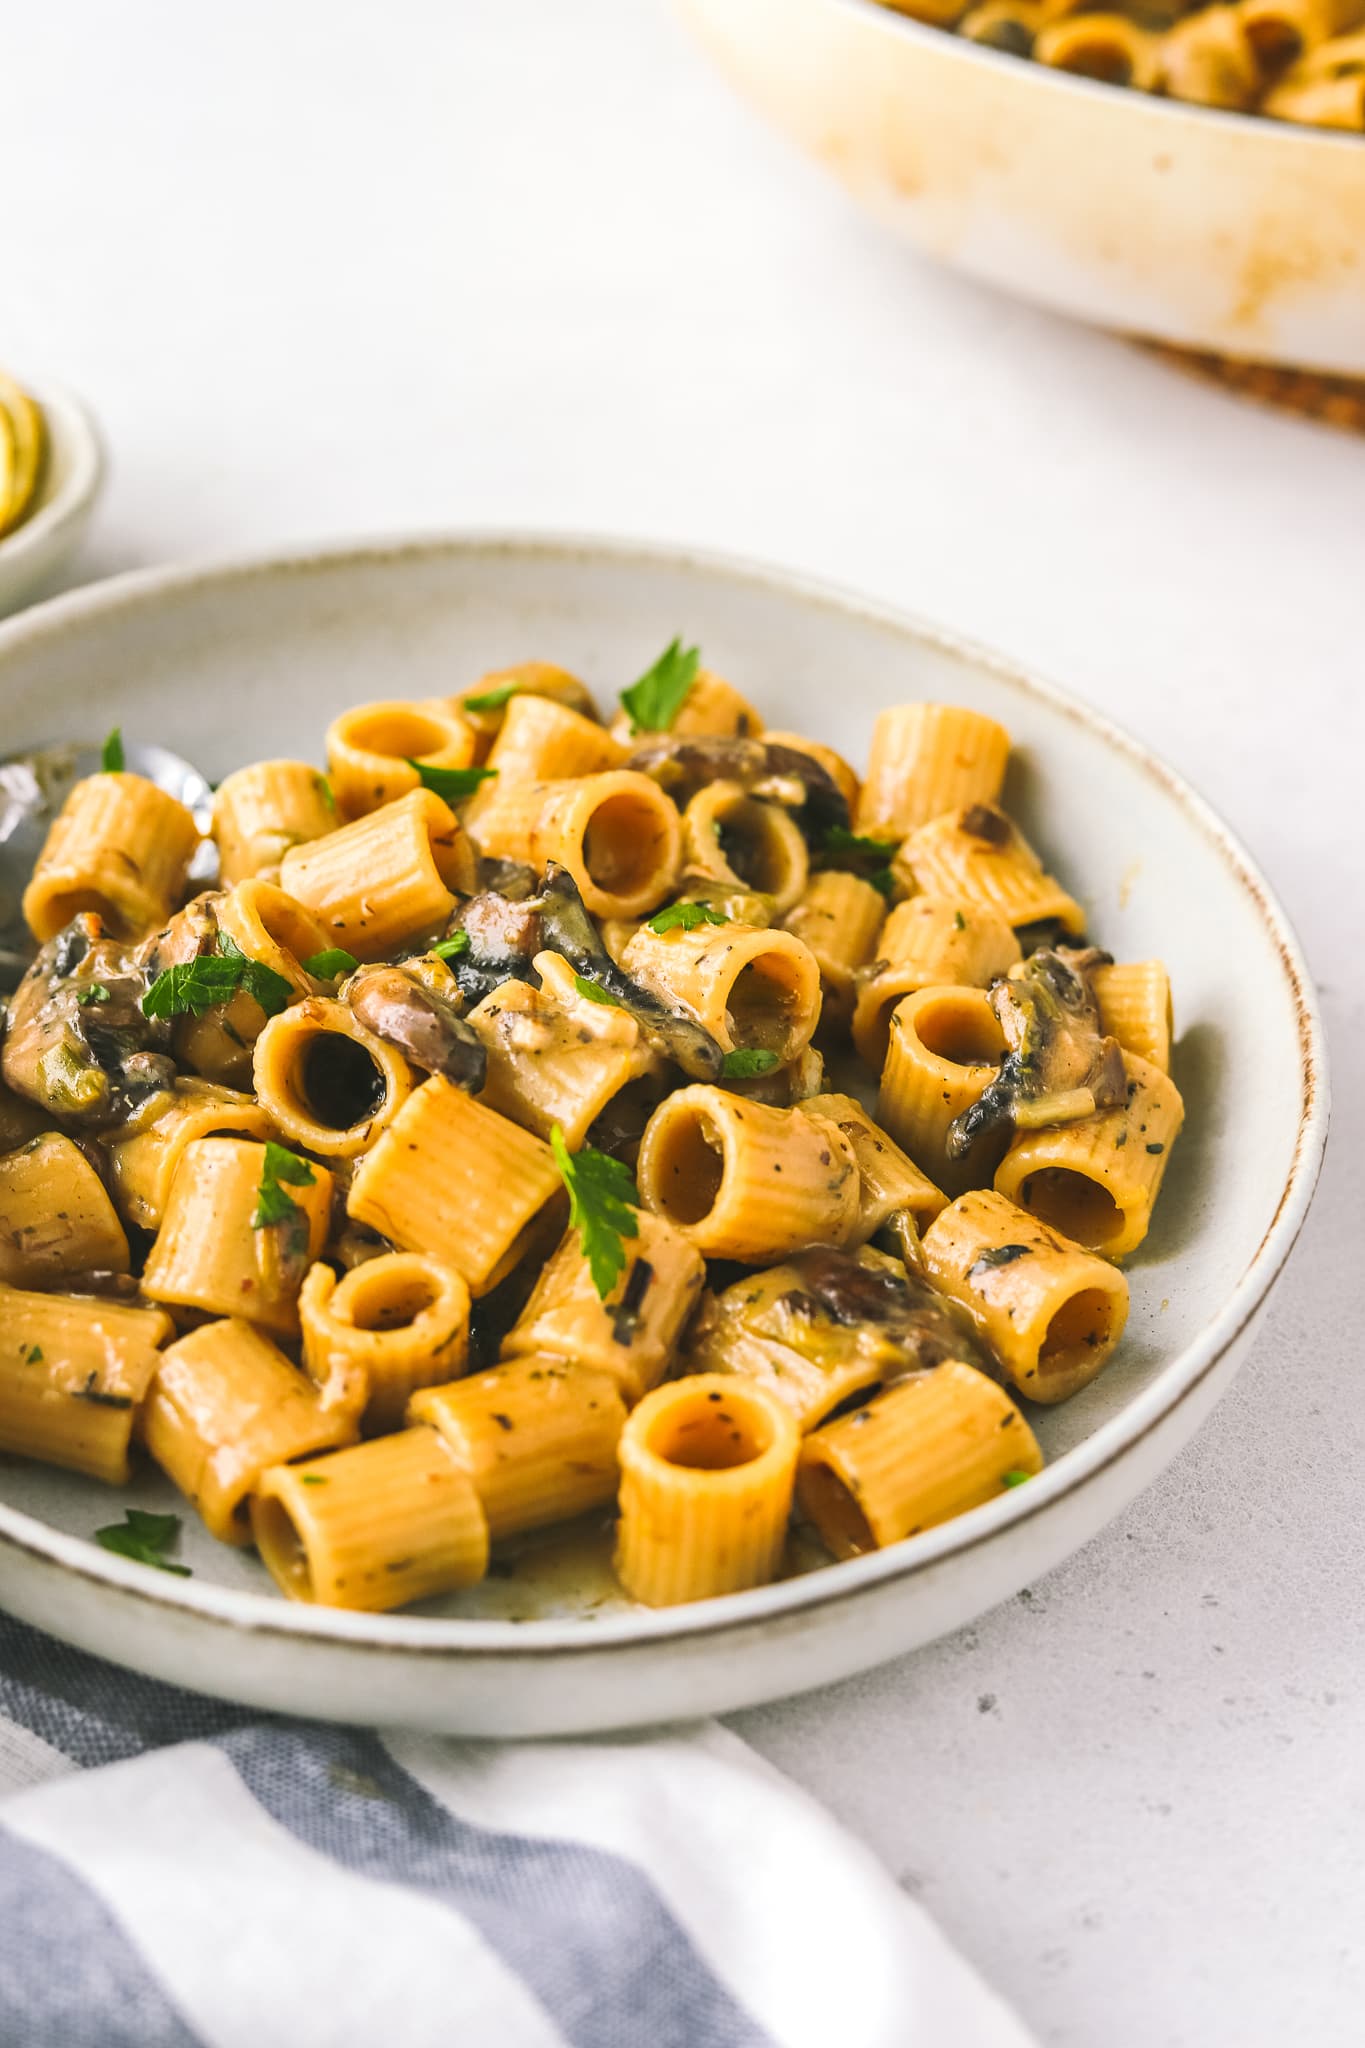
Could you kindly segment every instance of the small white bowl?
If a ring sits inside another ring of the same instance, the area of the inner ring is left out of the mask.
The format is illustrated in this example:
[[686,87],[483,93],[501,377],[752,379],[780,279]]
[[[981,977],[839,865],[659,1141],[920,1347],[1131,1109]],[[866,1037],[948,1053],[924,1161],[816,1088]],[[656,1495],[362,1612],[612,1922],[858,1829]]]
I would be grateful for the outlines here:
[[36,506],[15,530],[0,539],[0,615],[13,611],[70,557],[83,536],[103,483],[105,464],[103,445],[91,414],[75,396],[60,387],[25,379],[23,385],[43,410],[48,432],[48,451]]

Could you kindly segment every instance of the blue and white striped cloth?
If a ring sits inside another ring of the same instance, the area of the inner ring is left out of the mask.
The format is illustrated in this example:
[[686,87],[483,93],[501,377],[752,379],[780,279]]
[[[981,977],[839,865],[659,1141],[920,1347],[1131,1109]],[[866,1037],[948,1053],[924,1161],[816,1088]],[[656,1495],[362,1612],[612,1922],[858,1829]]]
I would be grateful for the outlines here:
[[740,1742],[715,1724],[633,1738],[502,1746],[271,1719],[132,1676],[0,1616],[0,2042],[7,2048],[527,2048],[1027,2048],[1030,2038],[868,1853]]

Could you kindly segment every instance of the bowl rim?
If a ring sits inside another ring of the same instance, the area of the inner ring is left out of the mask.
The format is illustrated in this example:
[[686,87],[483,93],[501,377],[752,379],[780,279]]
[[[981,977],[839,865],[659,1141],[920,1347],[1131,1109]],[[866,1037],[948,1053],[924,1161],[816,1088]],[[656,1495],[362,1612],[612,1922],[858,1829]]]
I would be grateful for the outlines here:
[[86,514],[98,496],[105,478],[106,460],[103,442],[91,410],[76,394],[58,383],[24,376],[18,380],[43,411],[50,443],[60,448],[69,470],[59,487],[9,534],[0,538],[0,575],[7,575],[30,556],[40,555]]
[[0,1552],[15,1551],[157,1610],[165,1619],[225,1624],[246,1636],[312,1640],[335,1650],[492,1660],[600,1654],[711,1637],[797,1617],[933,1569],[1048,1511],[1132,1452],[1210,1377],[1256,1313],[1298,1238],[1317,1183],[1329,1124],[1329,1090],[1324,1030],[1309,972],[1292,926],[1263,874],[1222,818],[1187,782],[1121,726],[1036,673],[949,629],[817,577],[722,551],[590,533],[472,526],[435,533],[298,547],[130,572],[72,591],[0,624],[0,693],[9,656],[54,642],[113,615],[155,611],[160,601],[256,581],[371,570],[410,560],[494,556],[695,572],[883,628],[965,660],[1072,722],[1128,761],[1186,812],[1252,903],[1276,948],[1298,1028],[1300,1105],[1294,1152],[1273,1216],[1236,1284],[1206,1323],[1117,1414],[1022,1487],[899,1545],[753,1590],[670,1609],[527,1621],[363,1613],[291,1603],[276,1595],[157,1575],[0,1501]]
[[822,0],[840,12],[867,19],[891,35],[900,35],[938,50],[952,49],[969,61],[988,61],[992,67],[1008,67],[1030,84],[1067,94],[1103,99],[1108,105],[1126,104],[1136,117],[1150,115],[1173,124],[1189,119],[1207,128],[1248,131],[1283,146],[1301,143],[1316,149],[1357,150],[1365,149],[1365,137],[1350,131],[1277,120],[1264,114],[1209,106],[1110,84],[1075,73],[1021,59],[957,35],[951,28],[938,27],[877,0]]

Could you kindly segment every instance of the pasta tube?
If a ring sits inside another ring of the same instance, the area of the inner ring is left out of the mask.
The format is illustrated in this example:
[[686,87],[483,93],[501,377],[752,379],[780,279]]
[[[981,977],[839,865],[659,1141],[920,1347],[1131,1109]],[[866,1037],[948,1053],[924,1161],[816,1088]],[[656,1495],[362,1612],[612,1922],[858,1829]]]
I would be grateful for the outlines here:
[[[1084,932],[1085,914],[1081,907],[1043,867],[1041,861],[1014,824],[997,809],[980,804],[933,820],[912,833],[898,852],[895,868],[908,874],[917,889],[928,895],[939,895],[982,912],[994,914],[1015,928],[1053,919],[1074,936]],[[1079,19],[1089,23],[1097,18],[1087,15]]]
[[83,1152],[69,1137],[53,1132],[36,1137],[20,1149],[0,1156],[0,1280],[22,1286],[43,1286],[85,1273],[104,1272],[127,1274],[130,1262],[127,1238],[102,1180]]
[[334,802],[326,780],[309,763],[280,759],[254,763],[223,779],[214,799],[212,835],[218,845],[220,878],[225,887],[277,870],[289,848],[326,836],[337,824]]
[[282,1011],[268,1022],[256,1042],[252,1061],[257,1099],[269,1120],[290,1142],[328,1159],[353,1159],[365,1151],[393,1118],[414,1089],[414,1073],[397,1049],[361,1025],[348,1005],[336,1000],[311,997]]
[[962,1161],[949,1160],[946,1141],[951,1123],[976,1101],[995,1077],[1006,1048],[1002,1032],[985,990],[970,988],[923,988],[902,999],[893,1013],[887,1055],[882,1074],[876,1121],[905,1149],[935,1185],[953,1195],[988,1178],[1002,1155],[1006,1133],[983,1132]]
[[852,1027],[855,1047],[868,1064],[879,1070],[886,1059],[892,1013],[903,996],[926,987],[987,987],[1021,959],[1021,948],[1010,925],[1001,917],[968,904],[930,895],[918,895],[893,907],[876,941],[876,963],[859,979]]
[[965,1194],[929,1226],[922,1245],[926,1273],[939,1289],[966,1308],[1015,1387],[1032,1400],[1048,1403],[1066,1399],[1099,1374],[1121,1337],[1128,1314],[1129,1292],[1126,1280],[1112,1265],[1082,1250],[990,1189]]
[[1123,1057],[1129,1080],[1129,1102],[1072,1124],[1023,1132],[1014,1139],[994,1178],[997,1191],[1073,1242],[1112,1260],[1134,1251],[1146,1236],[1172,1145],[1183,1123],[1183,1102],[1173,1082],[1157,1068],[1131,1054]]
[[1073,14],[1042,27],[1034,38],[1032,55],[1041,63],[1110,84],[1153,93],[1162,81],[1161,41],[1126,16],[1116,13]]
[[140,1433],[152,1457],[197,1508],[211,1533],[223,1542],[240,1546],[250,1542],[249,1499],[269,1469],[355,1440],[356,1424],[349,1412],[323,1409],[314,1388],[275,1345],[249,1323],[236,1318],[205,1323],[164,1350],[142,1410]]
[[23,916],[40,944],[54,937],[81,912],[95,912],[112,937],[131,940],[166,920],[183,895],[191,858],[199,842],[200,833],[190,810],[149,780],[123,772],[88,776],[73,787],[50,830],[23,897]]
[[414,1092],[357,1167],[348,1202],[348,1215],[376,1230],[404,1250],[428,1253],[459,1273],[475,1297],[484,1295],[511,1271],[530,1242],[531,1228],[548,1203],[562,1199],[562,1184],[548,1144],[469,1097],[442,1076],[433,1076]]
[[297,1295],[308,1264],[319,1256],[328,1235],[333,1178],[322,1166],[305,1167],[309,1180],[287,1186],[289,1206],[281,1221],[255,1225],[267,1177],[267,1146],[250,1141],[213,1135],[186,1143],[169,1190],[160,1230],[146,1262],[142,1290],[153,1300],[210,1314],[243,1317],[286,1335],[298,1330]]
[[1009,734],[995,721],[966,707],[912,702],[883,709],[875,722],[867,769],[856,816],[856,831],[871,838],[900,839],[942,814],[974,805],[993,805],[999,797],[1010,750]]
[[545,952],[534,958],[542,987],[511,979],[499,985],[470,1012],[467,1021],[487,1049],[487,1067],[481,1102],[546,1140],[557,1122],[571,1151],[581,1148],[595,1120],[626,1087],[659,1069],[659,1062],[644,1041],[637,1020],[623,1008],[584,996],[572,969],[561,955]]
[[496,771],[497,784],[484,784],[465,813],[476,836],[478,816],[493,789],[589,776],[623,767],[627,751],[598,723],[569,706],[538,694],[513,695],[501,716],[500,728],[488,755],[488,765]]
[[1257,59],[1238,6],[1214,4],[1176,23],[1161,39],[1160,56],[1164,89],[1170,97],[1195,103],[1235,109],[1250,108],[1260,90],[1261,82]]
[[753,1049],[772,1053],[782,1066],[796,1058],[811,1040],[820,1016],[820,969],[810,949],[793,933],[729,923],[720,926],[702,925],[689,932],[678,925],[661,934],[644,924],[626,947],[621,959],[625,971],[668,1001],[686,1010],[715,1038],[724,1052]]
[[895,1216],[908,1213],[921,1231],[946,1207],[946,1197],[895,1142],[882,1131],[852,1095],[818,1094],[806,1099],[801,1106],[804,1114],[821,1116],[834,1123],[851,1146],[859,1171],[859,1209],[856,1222],[846,1241],[851,1245],[865,1244]]
[[805,842],[794,820],[782,806],[747,795],[740,783],[717,779],[698,792],[687,804],[683,819],[683,854],[688,874],[771,898],[775,914],[781,915],[794,908],[806,888],[809,862]]
[[677,876],[681,846],[681,820],[672,802],[648,775],[620,769],[573,779],[503,787],[500,779],[486,787],[473,828],[479,847],[486,854],[542,868],[552,859],[569,869],[588,909],[598,917],[627,918],[645,915],[663,900]]
[[[221,932],[247,956],[283,978],[294,996],[308,997],[316,986],[301,963],[326,947],[327,937],[318,920],[279,887],[257,876],[241,883],[213,904],[213,920]],[[239,988],[225,1003],[215,1004],[204,1014],[180,1016],[175,1025],[174,1049],[180,1065],[221,1086],[238,1087],[250,1080],[253,1048],[267,1020],[265,1010],[248,988]]]
[[[668,729],[673,735],[758,737],[764,730],[763,721],[752,704],[720,676],[705,668],[698,668],[688,694]],[[611,726],[612,736],[628,746],[643,737],[643,730],[636,727],[629,713],[623,708]]]
[[500,732],[509,705],[525,694],[567,706],[595,723],[599,715],[586,685],[569,671],[550,663],[530,661],[485,674],[477,683],[451,700],[453,707],[471,724],[476,736],[475,760],[483,763]]
[[435,700],[374,702],[342,712],[330,725],[325,739],[331,787],[342,819],[355,820],[420,788],[422,776],[416,763],[435,769],[461,769],[473,763],[477,738],[472,727],[454,708]]
[[[1271,117],[1353,132],[1365,130],[1365,69],[1354,49],[1334,74],[1307,61],[1295,67],[1265,95],[1260,110]],[[1317,55],[1324,58],[1333,46],[1327,43]],[[1358,43],[1357,37],[1343,40]]]
[[174,1334],[170,1319],[163,1312],[90,1299],[76,1299],[0,1286],[0,1450],[76,1471],[114,1485],[129,1480],[129,1451],[135,1416],[160,1362],[159,1346]]
[[621,1506],[616,1563],[621,1583],[636,1600],[658,1607],[713,1597],[766,1583],[779,1571],[800,1441],[796,1423],[786,1408],[758,1387],[728,1376],[705,1374],[671,1382],[646,1395],[626,1424],[621,1441]]
[[380,960],[446,925],[457,893],[468,893],[475,885],[475,852],[453,812],[430,790],[421,788],[309,844],[289,851],[281,865],[281,886],[307,907],[325,928],[330,943],[344,948],[362,961]]
[[154,1119],[123,1138],[112,1132],[108,1145],[108,1157],[118,1206],[129,1223],[153,1232],[161,1225],[172,1180],[189,1144],[208,1136],[233,1136],[263,1142],[272,1134],[265,1112],[250,1095],[189,1077],[180,1078],[160,1101]]
[[952,1360],[887,1388],[862,1407],[827,1424],[804,1440],[797,1483],[798,1506],[836,1558],[847,1558],[903,1540],[996,1497],[1019,1474],[1033,1476],[1042,1468],[1043,1458],[1028,1423],[1003,1389],[971,1366]]
[[1174,1022],[1169,977],[1162,961],[1150,960],[1099,966],[1089,972],[1099,1011],[1101,1034],[1115,1037],[1124,1053],[1132,1053],[1168,1074]]
[[286,1596],[304,1602],[363,1611],[383,1611],[476,1584],[486,1572],[489,1546],[486,1520],[473,1485],[435,1429],[416,1427],[299,1464],[274,1466],[262,1474],[250,1508],[253,1538],[270,1573]]
[[662,1218],[643,1211],[638,1214],[638,1235],[624,1243],[628,1262],[605,1300],[599,1297],[576,1231],[570,1229],[540,1276],[519,1319],[502,1344],[505,1360],[530,1353],[553,1354],[610,1374],[628,1403],[633,1403],[662,1379],[700,1296],[705,1280],[705,1267],[696,1247]]
[[339,1281],[329,1265],[318,1263],[309,1269],[299,1298],[305,1365],[327,1402],[352,1403],[360,1410],[364,1429],[371,1434],[401,1428],[410,1395],[419,1388],[449,1380],[464,1372],[468,1352],[470,1301],[468,1288],[458,1273],[425,1254],[388,1252],[354,1267]]
[[801,898],[785,918],[785,928],[807,945],[819,968],[824,997],[822,1015],[847,1024],[853,1015],[856,971],[870,961],[885,919],[886,901],[872,884],[849,872],[830,870],[812,875]]
[[702,1084],[687,1087],[668,1097],[651,1116],[641,1144],[636,1180],[644,1203],[688,1237],[703,1254],[760,1264],[811,1243],[843,1244],[857,1225],[861,1183],[853,1149],[836,1125],[823,1118],[743,1100],[719,1088]]
[[409,1420],[438,1430],[473,1483],[483,1507],[493,1542],[601,1507],[614,1496],[617,1484],[617,1450],[626,1410],[615,1380],[608,1374],[571,1364],[560,1356],[531,1354],[457,1381],[414,1393],[409,1405]]

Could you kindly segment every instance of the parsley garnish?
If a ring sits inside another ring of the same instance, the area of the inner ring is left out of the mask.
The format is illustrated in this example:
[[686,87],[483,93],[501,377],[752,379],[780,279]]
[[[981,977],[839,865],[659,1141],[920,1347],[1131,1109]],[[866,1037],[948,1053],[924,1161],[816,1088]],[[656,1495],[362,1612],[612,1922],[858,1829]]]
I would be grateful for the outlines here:
[[328,1483],[326,1475],[315,1473],[305,1473],[300,1475],[302,1484],[312,1486],[322,1485]]
[[517,693],[521,687],[515,680],[487,691],[461,699],[461,708],[476,712],[492,712],[504,707],[512,695]]
[[956,930],[960,932],[966,930],[966,921],[960,909],[954,912],[954,925]]
[[471,947],[470,935],[466,930],[460,929],[431,947],[431,952],[437,959],[446,960],[459,957],[470,951]]
[[325,775],[317,774],[316,779],[319,794],[327,808],[335,815],[337,808],[336,799],[329,780]]
[[257,1229],[285,1223],[299,1216],[298,1206],[287,1191],[285,1183],[296,1186],[314,1184],[316,1176],[311,1164],[274,1140],[267,1141],[261,1175],[257,1191],[257,1205],[252,1217],[252,1226]]
[[304,971],[315,978],[325,980],[338,979],[354,972],[359,964],[355,957],[344,948],[331,948],[314,955],[303,962]]
[[853,868],[884,896],[889,896],[895,884],[888,858],[895,848],[890,843],[855,833],[843,826],[834,826],[827,829],[821,840],[821,853],[840,866]]
[[110,999],[110,992],[107,986],[97,981],[79,990],[77,999],[79,1006],[84,1007],[94,1004],[107,1003]]
[[449,804],[461,802],[473,795],[481,783],[497,774],[498,770],[485,767],[447,768],[424,764],[409,757],[409,765],[416,769],[422,785],[431,790]]
[[700,662],[699,648],[684,648],[680,637],[676,637],[655,662],[632,686],[620,693],[620,701],[631,718],[632,734],[670,730],[694,682]]
[[599,985],[579,974],[575,973],[574,978],[575,987],[579,995],[592,1002],[606,1006],[620,1007],[618,999]]
[[767,1073],[779,1064],[778,1055],[771,1050],[758,1048],[742,1048],[725,1054],[722,1066],[723,1078],[740,1079],[753,1078]]
[[587,1258],[593,1283],[600,1299],[606,1298],[626,1264],[625,1239],[638,1237],[637,1191],[627,1165],[609,1155],[587,1147],[571,1155],[558,1122],[551,1129],[551,1145],[555,1161],[570,1197],[570,1226],[577,1229],[583,1254]]
[[1027,1482],[1033,1475],[1021,1470],[1016,1469],[1005,1473],[1002,1477],[1001,1483],[1005,1488],[1010,1489],[1020,1486]]
[[268,1017],[276,1015],[288,1005],[294,991],[287,979],[263,963],[248,957],[225,932],[217,933],[216,953],[202,955],[167,969],[157,977],[140,1002],[144,1015],[154,1018],[172,1018],[185,1014],[203,1015],[209,1009],[228,1000],[244,986]]
[[704,903],[684,900],[668,906],[647,920],[648,928],[661,936],[676,927],[689,932],[704,924],[722,925],[731,921],[727,915]]
[[42,1347],[34,1342],[28,1349],[24,1356],[26,1363],[33,1363],[44,1362],[44,1353]]
[[123,1523],[106,1526],[95,1531],[95,1540],[107,1550],[175,1575],[191,1576],[190,1568],[168,1558],[164,1553],[179,1535],[181,1518],[173,1514],[159,1514],[129,1507]]
[[121,729],[117,726],[110,731],[103,744],[101,756],[102,772],[113,773],[123,772],[125,768],[125,753]]

